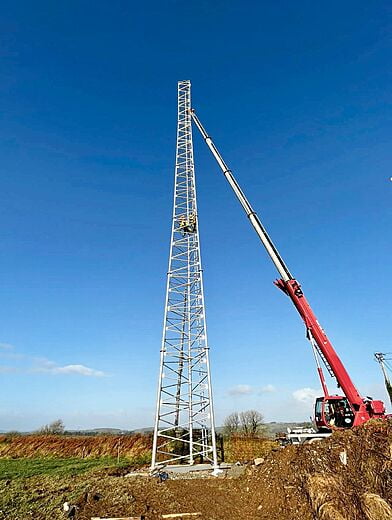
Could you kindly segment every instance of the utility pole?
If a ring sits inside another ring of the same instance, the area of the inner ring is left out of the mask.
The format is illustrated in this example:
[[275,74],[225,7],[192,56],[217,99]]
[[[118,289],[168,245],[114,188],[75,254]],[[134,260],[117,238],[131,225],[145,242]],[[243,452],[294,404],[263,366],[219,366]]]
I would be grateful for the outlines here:
[[161,352],[159,378],[151,469],[153,471],[168,464],[178,463],[191,465],[197,462],[211,463],[214,470],[218,470],[213,406],[203,288],[203,279],[201,263],[191,121],[191,81],[179,81],[178,86],[178,116],[174,198],[171,240]]
[[392,370],[391,366],[388,362],[390,361],[392,354],[390,353],[385,353],[377,352],[374,354],[375,358],[380,365],[384,377],[385,385],[392,405],[392,386],[387,369]]

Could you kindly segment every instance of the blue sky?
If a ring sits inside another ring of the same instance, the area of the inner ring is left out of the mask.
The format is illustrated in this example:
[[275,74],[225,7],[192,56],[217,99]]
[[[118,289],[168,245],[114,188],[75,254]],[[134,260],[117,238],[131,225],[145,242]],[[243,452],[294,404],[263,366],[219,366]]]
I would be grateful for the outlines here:
[[[372,359],[374,351],[391,351],[390,268],[391,169],[390,164],[391,79],[390,2],[338,2],[206,2],[194,2],[71,1],[67,2],[3,2],[0,24],[1,44],[0,79],[0,270],[1,300],[0,374],[1,380],[0,429],[30,429],[61,416],[69,429],[106,426],[134,428],[152,425],[155,402],[170,227],[175,149],[177,80],[191,79],[194,106],[266,226],[293,274],[299,279],[315,311],[361,392],[386,399],[379,368]],[[320,392],[314,364],[301,321],[287,298],[271,284],[276,273],[200,137],[195,133],[195,155],[206,300],[217,423],[234,410],[257,408],[270,420],[303,420],[312,413],[312,398]]]

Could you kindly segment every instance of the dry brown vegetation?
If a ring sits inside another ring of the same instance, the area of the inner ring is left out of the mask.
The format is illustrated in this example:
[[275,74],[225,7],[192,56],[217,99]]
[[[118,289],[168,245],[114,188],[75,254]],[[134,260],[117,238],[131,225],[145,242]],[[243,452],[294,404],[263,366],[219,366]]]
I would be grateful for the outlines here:
[[224,454],[226,462],[239,462],[244,463],[252,461],[256,458],[264,457],[274,449],[278,449],[278,443],[267,439],[246,437],[233,435],[224,442]]
[[27,457],[79,457],[83,458],[88,457],[117,457],[118,453],[122,457],[133,459],[148,457],[151,451],[152,445],[152,440],[151,436],[135,434],[136,435],[113,436],[115,435],[89,436],[40,435],[28,435],[24,436],[18,435],[6,435],[0,436],[0,457],[16,458]]
[[[110,435],[87,436],[41,435],[0,435],[0,457],[14,458],[55,457],[65,458],[70,457],[79,457],[83,458],[90,457],[117,457],[119,453],[123,458],[146,460],[150,456],[152,445],[152,435],[137,434],[135,435],[118,436]],[[224,441],[224,448],[225,462],[248,462],[257,457],[262,457],[278,446],[276,442],[270,440],[236,435]]]

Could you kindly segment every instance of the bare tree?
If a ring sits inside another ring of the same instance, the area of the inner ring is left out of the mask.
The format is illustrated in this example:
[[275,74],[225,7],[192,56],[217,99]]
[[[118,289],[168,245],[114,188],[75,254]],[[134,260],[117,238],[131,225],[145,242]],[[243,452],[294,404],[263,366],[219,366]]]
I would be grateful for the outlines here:
[[240,418],[238,412],[234,412],[225,418],[223,426],[224,428],[224,434],[229,436],[234,434],[235,433],[239,433],[240,429]]
[[249,410],[240,413],[239,416],[241,428],[241,432],[245,435],[250,437],[254,437],[261,433],[263,429],[263,423],[264,419],[262,414],[255,410]]
[[236,434],[244,435],[248,437],[255,437],[263,432],[265,428],[264,425],[264,418],[262,414],[255,410],[250,410],[237,413],[239,412],[234,412],[225,418],[223,426],[224,434],[229,436]]
[[56,435],[64,434],[65,428],[63,421],[60,419],[58,419],[49,424],[42,426],[37,432],[38,434],[43,435],[58,434]]

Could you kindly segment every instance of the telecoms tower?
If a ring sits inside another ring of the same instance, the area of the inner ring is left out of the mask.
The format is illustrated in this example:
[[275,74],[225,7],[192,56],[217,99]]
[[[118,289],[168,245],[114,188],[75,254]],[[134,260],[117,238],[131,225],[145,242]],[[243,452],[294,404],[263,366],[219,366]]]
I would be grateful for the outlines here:
[[152,470],[167,464],[178,463],[193,464],[197,462],[209,462],[218,469],[209,360],[209,353],[205,316],[196,195],[191,122],[191,81],[179,81],[178,86],[178,117],[174,199],[169,266],[167,277],[167,284],[156,413],[152,459]]

